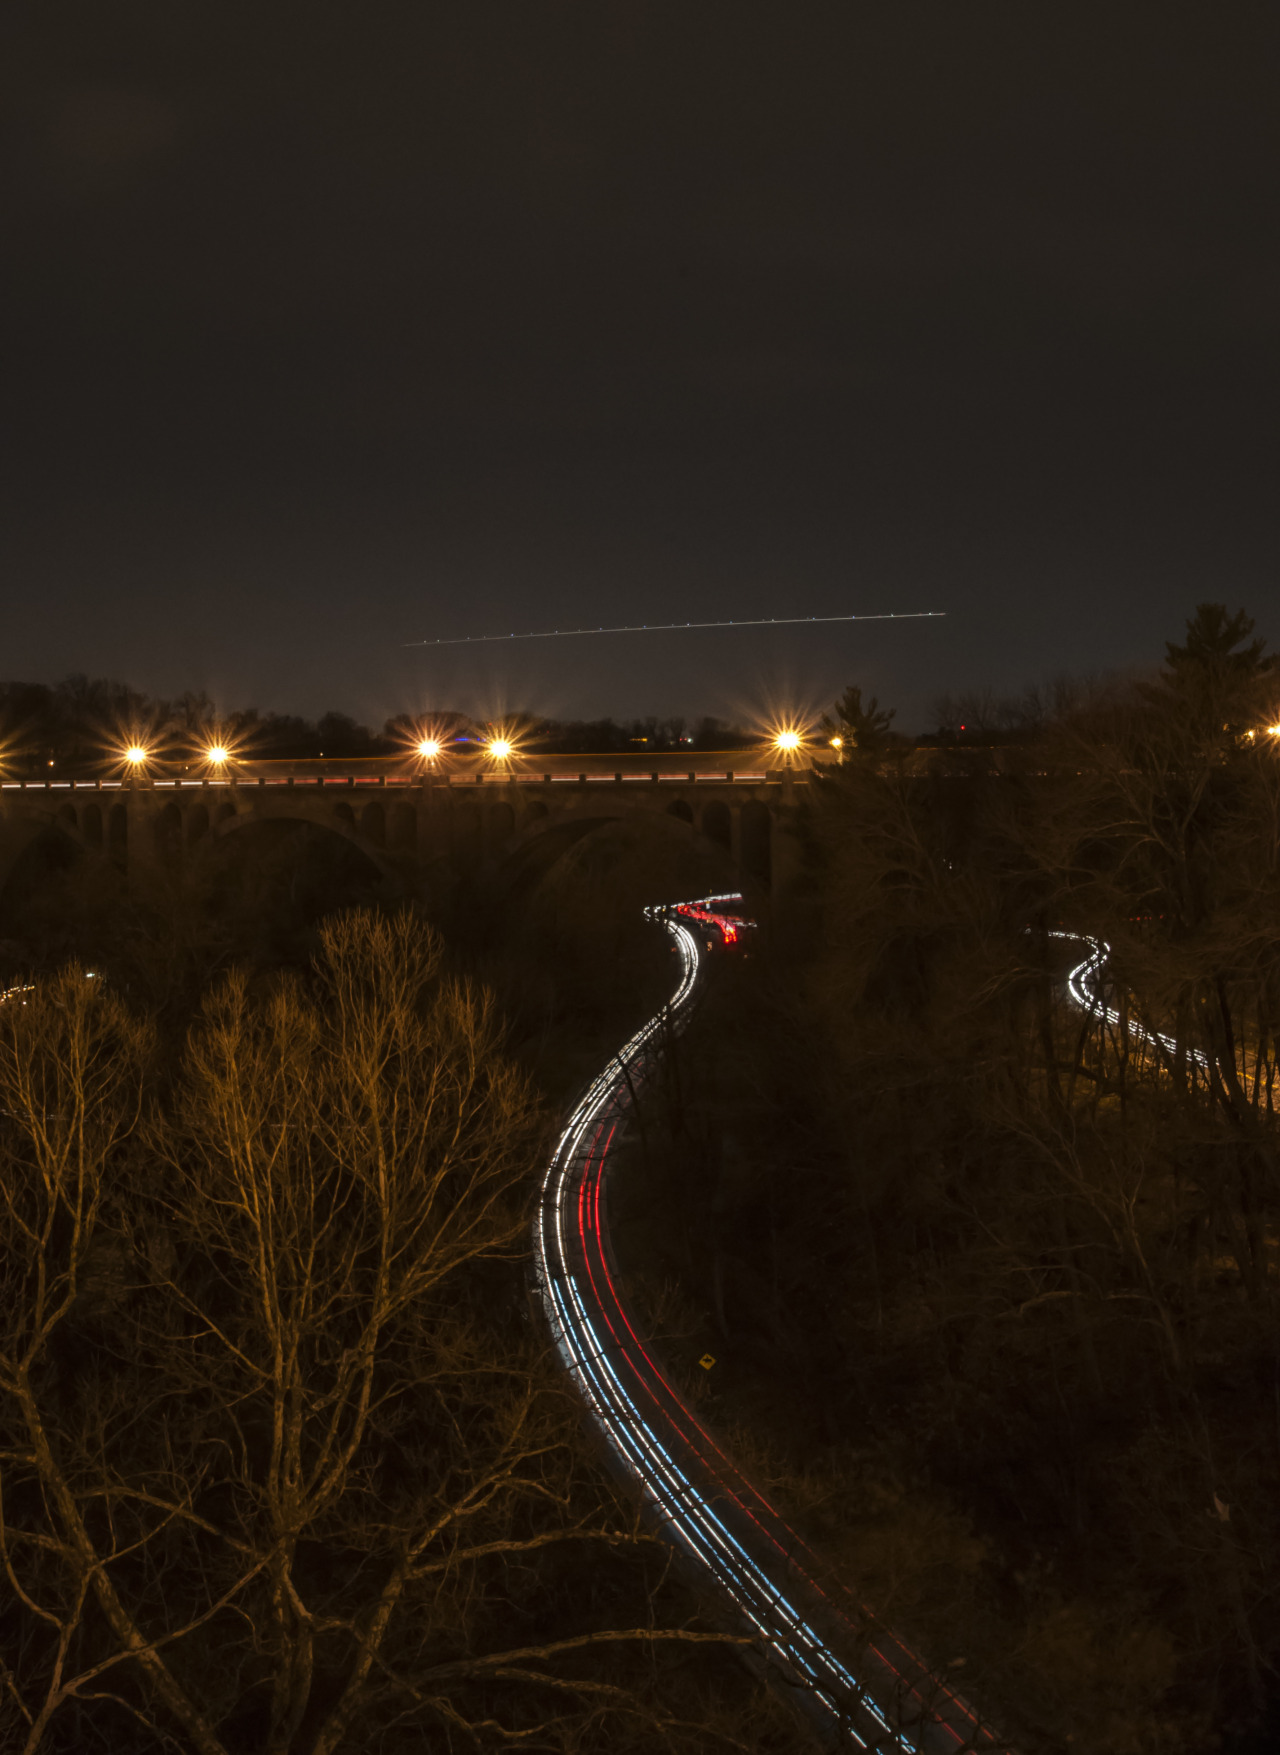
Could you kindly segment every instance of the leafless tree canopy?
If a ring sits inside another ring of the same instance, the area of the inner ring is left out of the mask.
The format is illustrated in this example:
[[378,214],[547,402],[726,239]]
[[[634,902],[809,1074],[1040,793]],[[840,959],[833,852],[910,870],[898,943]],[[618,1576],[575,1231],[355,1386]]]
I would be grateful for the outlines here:
[[[1205,605],[1153,678],[1063,694],[1026,748],[995,765],[940,753],[932,773],[895,758],[831,771],[809,822],[820,952],[803,971],[806,1002],[821,1017],[826,1053],[813,1057],[837,1131],[851,1142],[847,1180],[820,1209],[846,1215],[822,1249],[853,1251],[831,1269],[860,1312],[845,1335],[851,1370],[852,1442],[869,1405],[888,1392],[942,1476],[964,1480],[971,1514],[1012,1554],[1002,1587],[1019,1605],[989,1652],[998,1687],[1092,1750],[1208,1748],[1220,1732],[1256,1720],[1273,1688],[1280,1629],[1270,1580],[1280,1559],[1277,1305],[1280,1178],[1275,1109],[1280,1046],[1280,738],[1280,681],[1245,618]],[[1111,947],[1103,1004],[1086,1014],[1065,1003],[1060,980],[1086,949],[1060,932],[1089,935]],[[875,1386],[878,1353],[898,1361],[892,1390]],[[1058,1571],[1044,1575],[1058,1529]]]
[[[439,943],[411,918],[355,913],[329,922],[313,977],[258,983],[232,972],[206,995],[172,1088],[156,1083],[152,1035],[105,985],[74,968],[0,1007],[0,1511],[8,1605],[0,1614],[0,1739],[6,1748],[308,1751],[500,1747],[551,1749],[732,1745],[731,1710],[717,1716],[715,1651],[726,1642],[663,1577],[664,1551],[611,1496],[580,1440],[577,1411],[547,1361],[524,1300],[520,1258],[545,1129],[527,1083],[505,1056],[491,999],[443,971]],[[706,1652],[711,1668],[689,1683],[689,1657]]]

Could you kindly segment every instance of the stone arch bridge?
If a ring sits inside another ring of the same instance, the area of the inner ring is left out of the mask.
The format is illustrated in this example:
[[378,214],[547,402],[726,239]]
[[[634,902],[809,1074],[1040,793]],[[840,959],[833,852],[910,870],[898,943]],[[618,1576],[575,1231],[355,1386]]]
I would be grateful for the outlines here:
[[526,777],[462,774],[407,778],[311,774],[302,777],[9,783],[0,788],[0,895],[27,849],[50,835],[114,861],[136,888],[196,857],[209,842],[264,824],[309,824],[353,843],[391,882],[415,889],[433,868],[501,891],[524,870],[545,868],[590,831],[610,823],[650,824],[669,833],[673,822],[727,854],[742,883],[758,892],[784,887],[796,864],[797,845],[788,823],[804,774]]

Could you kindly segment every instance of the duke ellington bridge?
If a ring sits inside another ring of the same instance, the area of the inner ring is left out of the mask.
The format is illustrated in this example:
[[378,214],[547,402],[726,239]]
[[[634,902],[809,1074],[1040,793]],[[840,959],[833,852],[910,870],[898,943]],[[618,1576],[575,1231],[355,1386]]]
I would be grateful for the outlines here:
[[0,781],[0,899],[25,854],[51,842],[113,863],[136,889],[201,860],[218,840],[246,834],[246,852],[267,825],[308,825],[353,844],[397,891],[419,891],[444,877],[499,896],[524,875],[541,874],[582,838],[613,823],[627,825],[640,837],[684,837],[693,851],[718,859],[723,872],[757,895],[785,887],[799,860],[789,815],[810,778],[807,767],[766,769],[757,751],[676,756],[537,757],[501,768],[468,756],[431,770],[411,771],[393,758],[344,761],[242,762],[227,776],[162,768],[126,777]]

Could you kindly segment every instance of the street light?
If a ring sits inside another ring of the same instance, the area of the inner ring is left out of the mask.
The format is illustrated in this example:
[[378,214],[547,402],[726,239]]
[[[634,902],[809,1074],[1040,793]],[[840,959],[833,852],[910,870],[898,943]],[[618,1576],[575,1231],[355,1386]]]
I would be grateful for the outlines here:
[[779,751],[792,752],[800,747],[802,740],[799,732],[792,729],[787,729],[779,732],[775,737],[774,744]]
[[440,754],[441,746],[439,741],[433,738],[424,738],[417,746],[417,754],[424,759],[433,759]]
[[210,764],[218,767],[225,765],[229,758],[229,751],[223,745],[213,745],[206,750],[206,758]]
[[492,740],[488,746],[488,754],[493,758],[500,761],[508,759],[513,752],[512,742],[500,737]]
[[146,763],[148,752],[146,748],[137,744],[132,744],[126,748],[124,754],[126,762],[133,767],[139,767]]

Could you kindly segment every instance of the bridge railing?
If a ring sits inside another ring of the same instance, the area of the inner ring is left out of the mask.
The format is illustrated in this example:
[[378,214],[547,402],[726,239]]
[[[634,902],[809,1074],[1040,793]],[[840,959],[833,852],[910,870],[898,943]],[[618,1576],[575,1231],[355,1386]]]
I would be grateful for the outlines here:
[[155,790],[183,791],[225,787],[246,788],[387,788],[406,789],[538,785],[686,785],[734,783],[753,784],[807,780],[806,772],[743,768],[634,772],[618,769],[563,771],[507,770],[488,766],[421,773],[359,774],[341,772],[264,773],[240,768],[230,772],[193,776],[140,775],[127,777],[0,781],[0,792],[47,794],[53,792]]

